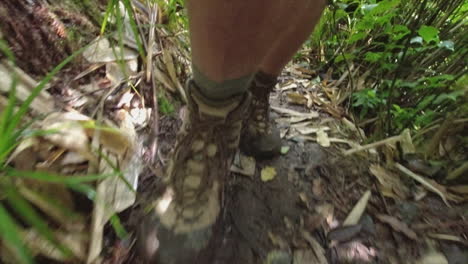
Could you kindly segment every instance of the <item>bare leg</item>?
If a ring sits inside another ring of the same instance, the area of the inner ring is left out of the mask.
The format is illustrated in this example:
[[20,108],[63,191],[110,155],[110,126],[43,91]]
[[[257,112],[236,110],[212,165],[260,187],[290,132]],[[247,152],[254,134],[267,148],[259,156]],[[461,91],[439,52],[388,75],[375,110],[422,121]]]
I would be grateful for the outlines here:
[[[263,72],[269,75],[276,76],[280,74],[284,67],[292,58],[297,51],[310,35],[319,19],[325,6],[325,0],[313,0],[301,5],[297,5],[294,11],[288,13],[290,21],[284,25],[284,29],[280,31],[279,36],[272,46],[269,49],[266,55],[263,59],[259,68]],[[294,14],[292,18],[290,14]]]
[[189,16],[193,66],[195,83],[199,85],[203,94],[212,99],[222,99],[244,92],[252,79],[254,73],[260,69],[272,74],[278,74],[311,32],[323,9],[324,0],[298,0],[294,1],[286,0],[240,0],[236,1],[224,0],[199,0],[197,1],[188,1],[188,12]]

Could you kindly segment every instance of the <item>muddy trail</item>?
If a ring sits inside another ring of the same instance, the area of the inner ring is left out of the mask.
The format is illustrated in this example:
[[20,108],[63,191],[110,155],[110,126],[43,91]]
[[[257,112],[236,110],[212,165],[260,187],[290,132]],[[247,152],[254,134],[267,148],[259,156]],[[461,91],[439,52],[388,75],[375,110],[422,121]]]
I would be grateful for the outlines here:
[[[428,245],[424,236],[431,232],[435,237],[439,233],[466,236],[467,224],[463,217],[467,205],[448,208],[442,200],[432,193],[418,201],[390,199],[383,194],[379,178],[372,174],[391,173],[380,166],[378,156],[360,155],[343,155],[343,149],[346,144],[335,144],[325,147],[307,137],[296,136],[288,137],[291,124],[283,123],[286,109],[291,109],[293,114],[311,112],[307,107],[289,104],[281,90],[295,82],[294,77],[284,76],[271,97],[271,105],[280,111],[272,111],[271,118],[281,128],[283,139],[282,155],[269,160],[255,160],[240,153],[236,155],[222,198],[223,210],[214,229],[214,234],[207,249],[202,253],[198,263],[255,264],[358,263],[445,263],[441,262],[426,262],[445,255],[450,264],[463,264],[468,259],[467,250],[460,241],[453,241],[447,238]],[[163,116],[160,121],[159,143],[161,150],[154,169],[146,172],[141,179],[136,206],[123,214],[128,230],[137,230],[144,216],[143,210],[162,190],[161,178],[164,161],[173,145],[176,132],[181,123],[177,116]],[[135,245],[119,260],[129,264],[145,264]],[[329,126],[334,127],[339,121],[323,113],[312,121],[315,127]],[[355,205],[367,195],[368,200],[357,219],[348,221]],[[406,186],[392,186],[401,190],[393,190],[409,196],[409,179],[401,179]],[[265,178],[264,172],[272,177]]]

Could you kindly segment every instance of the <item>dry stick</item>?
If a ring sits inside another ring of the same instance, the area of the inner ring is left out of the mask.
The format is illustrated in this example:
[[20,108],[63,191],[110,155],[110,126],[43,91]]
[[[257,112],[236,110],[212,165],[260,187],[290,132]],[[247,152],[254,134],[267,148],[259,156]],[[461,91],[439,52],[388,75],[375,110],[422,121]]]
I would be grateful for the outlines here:
[[394,136],[389,138],[369,144],[362,146],[357,147],[343,152],[344,155],[350,155],[355,153],[373,148],[386,144],[390,143],[394,143],[401,140],[403,136],[399,135],[398,136]]
[[149,36],[147,45],[148,49],[147,48],[146,69],[146,82],[150,82],[151,81],[152,69],[153,63],[152,65],[153,52],[155,41],[155,27],[157,19],[157,4],[153,4],[151,7],[150,19],[150,23]]
[[[152,133],[153,139],[150,149],[151,154],[150,161],[152,164],[157,154],[158,145],[159,125],[159,108],[157,96],[157,91],[155,77],[151,70],[147,70],[147,81],[151,80],[151,82],[153,93],[153,125],[151,135]],[[147,58],[148,65],[147,69],[152,69],[153,62],[152,59],[153,58],[152,53],[152,47],[155,43],[155,34],[156,32],[155,27],[157,19],[158,9],[158,5],[154,4],[151,8],[151,24],[149,40],[151,48],[148,53],[152,55]]]
[[415,173],[403,166],[399,163],[395,163],[395,167],[406,175],[412,178],[418,182],[431,191],[435,193],[441,197],[441,198],[448,207],[451,207],[446,198],[444,194],[439,190],[430,184],[421,176]]

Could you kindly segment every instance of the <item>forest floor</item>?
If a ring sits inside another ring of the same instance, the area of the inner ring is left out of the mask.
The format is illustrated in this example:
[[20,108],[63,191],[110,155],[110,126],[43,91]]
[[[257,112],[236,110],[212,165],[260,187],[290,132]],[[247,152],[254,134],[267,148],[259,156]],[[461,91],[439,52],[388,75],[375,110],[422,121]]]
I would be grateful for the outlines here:
[[[288,65],[270,98],[272,107],[271,119],[280,128],[282,139],[282,155],[269,160],[255,160],[238,153],[223,192],[222,212],[217,222],[214,235],[205,253],[212,258],[201,263],[251,264],[364,263],[466,264],[468,257],[468,185],[445,186],[439,170],[419,159],[408,132],[377,142],[355,125],[343,106],[350,95],[342,96],[345,77],[333,81],[330,74],[317,74],[308,62],[298,65]],[[72,192],[63,185],[40,184],[22,185],[76,210],[80,217],[73,219],[29,196],[28,201],[39,208],[54,230],[67,234],[79,262],[71,262],[51,253],[36,236],[35,253],[44,257],[38,263],[85,263],[87,259],[98,259],[107,264],[144,264],[138,251],[135,234],[144,217],[147,208],[163,188],[161,181],[163,168],[181,122],[180,117],[184,110],[180,83],[187,77],[184,68],[189,62],[189,54],[177,46],[177,35],[158,30],[158,41],[147,41],[160,45],[148,55],[155,63],[145,68],[135,48],[134,35],[126,36],[125,49],[116,51],[109,46],[109,41],[103,41],[84,52],[82,59],[71,68],[61,71],[52,83],[32,104],[31,109],[47,116],[46,121],[38,121],[36,126],[42,129],[65,129],[54,135],[40,135],[37,140],[20,145],[10,160],[17,170],[36,170],[71,175],[119,171],[136,190],[136,202],[133,193],[118,185],[114,180],[97,181],[97,199],[94,203],[84,195]],[[111,216],[99,198],[112,205],[130,236],[120,239],[108,221]],[[18,87],[19,94],[28,94],[37,83],[23,72]],[[0,61],[0,81],[11,72],[11,67]],[[96,123],[119,128],[122,133],[100,128]],[[15,263],[0,254],[0,262]],[[100,144],[104,146],[98,154],[92,151]],[[116,54],[124,56],[122,64],[117,62]],[[129,74],[122,73],[123,67]]]
[[[417,186],[406,175],[390,170],[388,165],[383,164],[378,151],[369,153],[365,151],[350,155],[342,154],[358,136],[344,126],[343,122],[317,107],[309,107],[290,103],[285,91],[292,89],[298,91],[305,89],[303,84],[307,76],[298,77],[293,74],[284,74],[271,97],[272,111],[271,118],[280,128],[283,139],[282,155],[270,160],[257,160],[238,154],[223,196],[223,209],[208,251],[214,255],[214,260],[206,260],[201,263],[267,263],[271,264],[344,263],[440,263],[463,264],[468,258],[466,239],[467,225],[466,219],[467,203],[448,206],[437,195]],[[138,191],[139,198],[132,212],[127,212],[126,226],[135,231],[142,218],[141,210],[160,190],[159,178],[153,172],[162,172],[162,167],[156,164],[156,168],[142,177]],[[174,143],[175,134],[181,122],[177,115],[160,117],[159,158],[164,159]],[[133,249],[119,260],[108,262],[115,264],[126,258],[128,264],[143,263],[137,250]],[[321,95],[320,84],[309,92]],[[317,130],[325,131],[325,136],[318,140]],[[358,213],[346,220],[351,211]]]

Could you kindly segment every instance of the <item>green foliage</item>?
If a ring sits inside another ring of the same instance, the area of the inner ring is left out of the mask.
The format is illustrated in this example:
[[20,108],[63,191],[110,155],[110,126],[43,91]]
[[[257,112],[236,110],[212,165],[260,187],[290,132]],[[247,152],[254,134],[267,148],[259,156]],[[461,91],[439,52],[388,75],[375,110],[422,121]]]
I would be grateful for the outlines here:
[[[369,128],[381,136],[398,133],[405,128],[419,129],[425,127],[435,120],[455,111],[460,117],[468,115],[462,106],[467,93],[466,70],[466,56],[468,49],[466,39],[468,4],[461,0],[407,0],[337,0],[326,10],[313,35],[309,44],[312,51],[323,51],[318,57],[323,59],[322,66],[326,68],[332,67],[337,79],[349,69],[359,67],[355,75],[348,78],[352,88],[351,110],[357,112],[361,119],[377,118],[379,122],[371,123]],[[363,76],[367,76],[362,85],[355,81]]]
[[158,97],[158,101],[159,109],[160,112],[166,115],[174,113],[174,107],[164,94],[160,93]]

